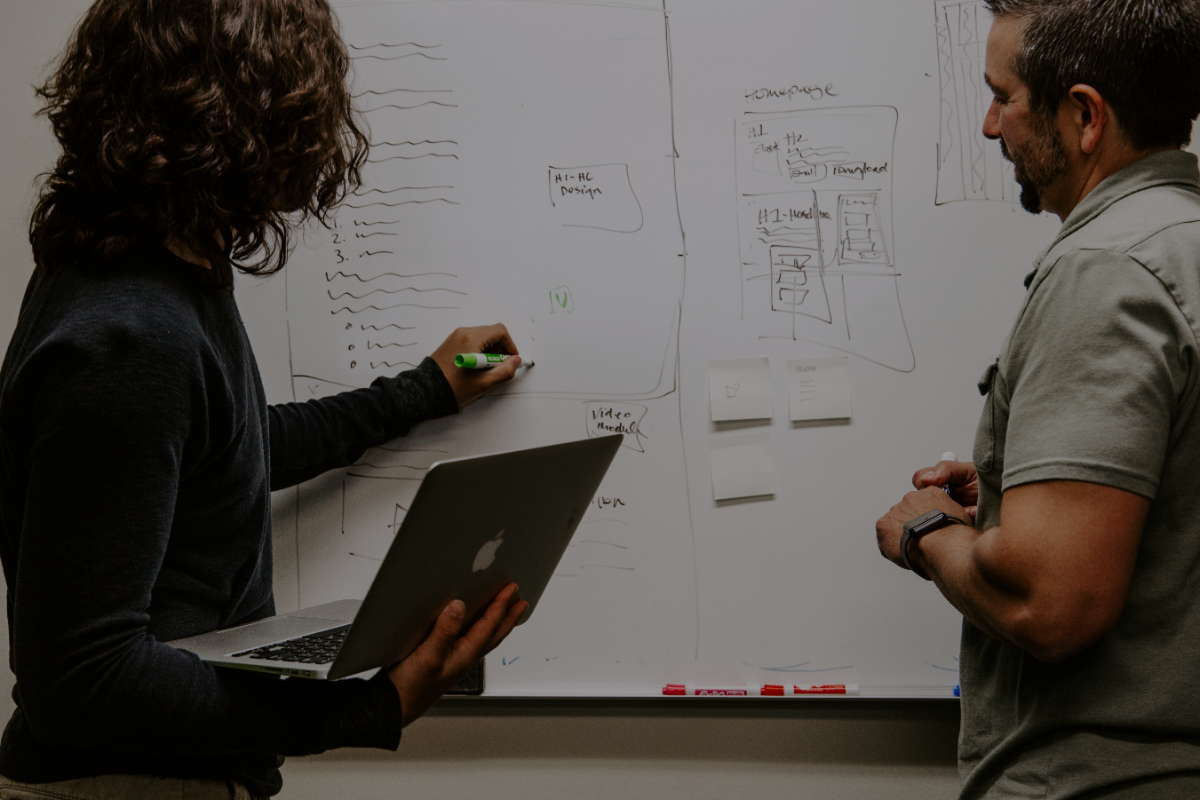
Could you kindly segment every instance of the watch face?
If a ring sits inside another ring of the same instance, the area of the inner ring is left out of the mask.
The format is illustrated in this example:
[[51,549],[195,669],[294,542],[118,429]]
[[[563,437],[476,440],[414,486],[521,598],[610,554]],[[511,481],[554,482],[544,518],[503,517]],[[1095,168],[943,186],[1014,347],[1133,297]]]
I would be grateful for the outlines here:
[[914,536],[918,537],[939,527],[946,518],[946,513],[936,510],[932,510],[908,522],[905,526],[910,532]]

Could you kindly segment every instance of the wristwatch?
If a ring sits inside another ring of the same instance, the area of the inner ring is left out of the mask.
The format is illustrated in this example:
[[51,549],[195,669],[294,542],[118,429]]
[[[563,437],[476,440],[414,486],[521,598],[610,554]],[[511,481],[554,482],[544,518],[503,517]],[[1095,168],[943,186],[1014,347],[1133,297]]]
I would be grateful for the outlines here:
[[969,525],[969,523],[938,510],[931,510],[903,524],[903,532],[900,542],[900,550],[905,564],[909,569],[922,578],[928,581],[932,580],[920,567],[909,559],[909,546],[912,542],[933,531],[951,524]]

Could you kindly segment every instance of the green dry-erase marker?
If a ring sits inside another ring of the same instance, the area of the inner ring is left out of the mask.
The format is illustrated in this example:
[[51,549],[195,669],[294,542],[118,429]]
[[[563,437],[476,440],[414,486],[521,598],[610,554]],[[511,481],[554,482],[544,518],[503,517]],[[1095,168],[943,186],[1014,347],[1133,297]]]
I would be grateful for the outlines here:
[[[455,355],[455,366],[466,369],[490,369],[500,365],[513,356],[505,354],[466,353]],[[523,358],[523,365],[529,367],[534,363]]]

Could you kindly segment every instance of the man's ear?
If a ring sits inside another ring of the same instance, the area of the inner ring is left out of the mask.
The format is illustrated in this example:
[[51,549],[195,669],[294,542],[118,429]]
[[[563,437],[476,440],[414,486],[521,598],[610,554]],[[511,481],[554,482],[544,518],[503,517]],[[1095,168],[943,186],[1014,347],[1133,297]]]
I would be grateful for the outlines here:
[[1077,84],[1069,89],[1059,113],[1066,112],[1067,122],[1076,137],[1081,151],[1087,155],[1092,155],[1099,145],[1106,131],[1113,123],[1111,112],[1104,98],[1091,86],[1084,84]]

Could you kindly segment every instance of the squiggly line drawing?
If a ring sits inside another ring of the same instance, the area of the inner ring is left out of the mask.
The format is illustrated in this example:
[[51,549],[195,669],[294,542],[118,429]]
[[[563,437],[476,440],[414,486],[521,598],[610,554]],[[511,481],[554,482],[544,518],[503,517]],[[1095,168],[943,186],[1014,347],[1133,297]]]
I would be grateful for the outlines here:
[[442,288],[421,289],[413,287],[404,287],[392,290],[382,289],[375,289],[359,296],[349,292],[344,292],[335,296],[327,290],[330,299],[335,301],[348,296],[353,299],[362,299],[376,293],[393,294],[399,293],[405,291],[414,291],[420,293],[424,293],[438,291],[450,292],[462,296],[467,296],[466,292]]
[[362,222],[354,219],[354,225],[357,227],[366,227],[378,225],[393,225],[400,224],[400,220],[390,221]]
[[384,254],[395,254],[394,251],[368,251],[363,252],[359,257],[367,257]]
[[387,108],[391,108],[399,110],[411,110],[425,106],[434,105],[450,108],[457,108],[458,106],[454,104],[449,104],[436,101],[428,101],[411,106],[404,106],[396,104],[388,104],[369,109],[364,113],[369,113]]
[[[396,328],[400,330],[415,330],[415,326],[409,326],[407,327],[398,325],[393,323],[382,326],[383,327],[372,325],[360,325],[360,329],[364,331],[370,329],[379,332],[387,328]],[[444,452],[442,451],[433,451],[436,452]]]
[[937,155],[937,186],[935,201],[936,205],[967,200],[1012,202],[1017,197],[1017,189],[1011,168],[1004,160],[995,143],[987,141],[980,132],[990,98],[984,79],[984,49],[992,20],[982,0],[936,0],[935,27],[939,63],[940,127]]
[[412,204],[425,204],[429,203],[442,202],[453,205],[459,205],[461,204],[444,198],[437,198],[428,200],[420,200],[404,201],[397,203],[388,203],[378,202],[359,205],[355,205],[347,203],[347,207],[355,209],[361,209],[373,206],[395,207]]
[[[827,672],[847,669],[851,669],[852,665],[839,666],[824,668],[804,668],[809,662],[803,662],[799,664],[782,667],[757,667],[765,671],[785,673],[812,673]],[[746,666],[757,666],[743,661]]]
[[[637,571],[633,567],[622,567],[613,565],[599,564],[584,564],[579,567],[580,571],[595,568],[625,571]],[[555,573],[555,576],[568,577],[578,577],[581,573]]]
[[414,42],[407,42],[405,43],[381,43],[373,45],[363,46],[358,46],[350,44],[351,49],[362,51],[378,47],[389,48],[394,48],[410,46],[417,47],[423,49],[437,49],[443,45],[425,45]]
[[437,185],[435,186],[413,186],[401,187],[386,190],[382,189],[370,189],[364,192],[356,190],[353,194],[357,196],[365,196],[373,192],[383,194],[391,194],[399,191],[414,190],[451,189],[456,188],[451,185]]
[[415,368],[417,365],[410,363],[412,362],[402,361],[393,363],[384,361],[379,363],[371,362],[370,365],[371,369],[377,369],[381,367],[394,368],[403,365]]
[[385,142],[371,143],[371,147],[392,146],[430,144],[437,144],[448,143],[458,145],[458,142],[453,140],[422,140],[420,141]]
[[442,61],[449,60],[444,57],[435,57],[421,52],[417,52],[393,57],[387,57],[372,55],[351,56],[351,60],[358,60],[373,59],[388,62],[397,61],[408,57],[419,56],[429,60]]
[[429,310],[460,310],[460,307],[429,306],[420,304],[403,303],[382,307],[371,305],[356,310],[349,307],[344,307],[331,311],[331,315],[335,315],[344,311],[354,314],[362,313],[370,309],[376,310],[381,312],[398,308],[405,307],[419,308]]
[[359,99],[368,95],[381,96],[385,96],[389,94],[404,92],[405,93],[453,93],[453,90],[448,89],[444,90],[421,90],[401,88],[382,91],[367,90],[358,94],[352,95],[352,98]]
[[381,344],[368,341],[367,345],[367,349],[383,349],[394,346],[399,347],[410,347],[415,346],[419,343],[393,343]]
[[394,160],[415,160],[428,157],[445,158],[452,158],[459,161],[459,156],[452,154],[428,153],[410,157],[400,156],[399,155],[386,158],[373,160],[369,158],[367,163],[379,164]]
[[385,272],[370,278],[365,279],[355,273],[346,273],[339,271],[331,275],[327,272],[325,273],[327,282],[331,282],[335,278],[339,276],[346,278],[353,278],[363,283],[368,283],[379,279],[386,276],[393,276],[401,278],[411,278],[437,275],[458,278],[458,276],[447,272],[429,272],[410,274],[403,274],[391,272]]

